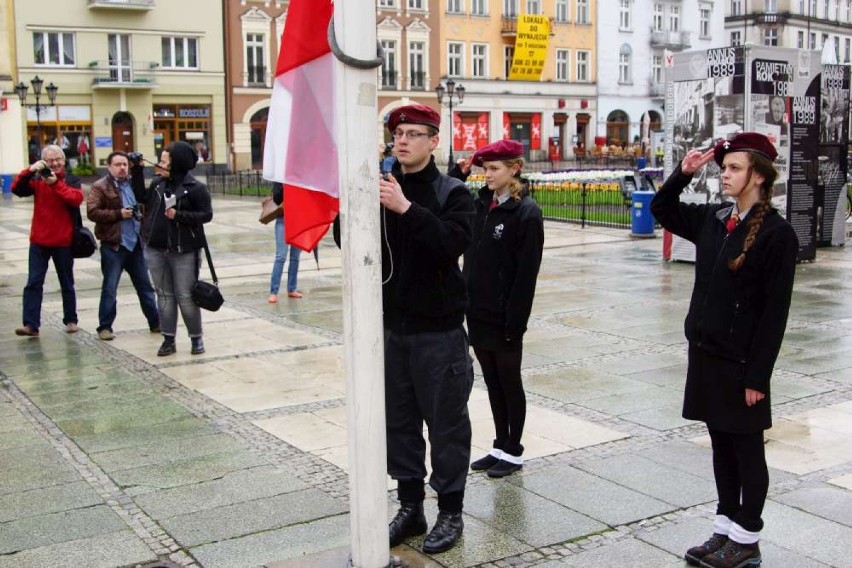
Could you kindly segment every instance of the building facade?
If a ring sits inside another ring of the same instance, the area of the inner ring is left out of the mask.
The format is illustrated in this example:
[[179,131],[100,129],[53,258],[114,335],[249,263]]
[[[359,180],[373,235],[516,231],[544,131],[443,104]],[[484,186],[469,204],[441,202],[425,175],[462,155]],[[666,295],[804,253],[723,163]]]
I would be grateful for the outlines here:
[[599,4],[598,55],[598,99],[599,111],[595,134],[599,140],[605,139],[607,144],[623,145],[647,140],[647,131],[661,129],[663,114],[666,53],[688,50],[701,50],[726,45],[724,9],[720,2],[708,0],[613,0]]
[[[43,144],[55,142],[64,147],[71,167],[84,164],[102,167],[111,150],[138,151],[153,161],[166,144],[180,139],[194,144],[205,162],[225,164],[227,152],[225,121],[224,50],[221,3],[204,0],[182,0],[178,13],[174,3],[158,0],[45,0],[38,3],[14,0],[18,82],[29,85],[35,76],[57,87],[56,102],[39,113],[29,106],[21,117],[30,160]],[[32,88],[27,101],[32,105]]]
[[727,0],[725,4],[725,28],[727,45],[741,45],[747,42],[760,45],[822,50],[825,58],[833,58],[834,63],[849,64],[852,56],[852,0],[766,0],[762,2],[739,0]]
[[[17,73],[16,62],[13,55],[16,51],[15,43],[14,10],[13,0],[0,0],[0,174],[13,174],[21,170],[25,165],[24,138],[22,131],[21,106],[14,90]],[[4,186],[3,190],[7,192],[11,189]],[[9,183],[7,177],[5,183]]]

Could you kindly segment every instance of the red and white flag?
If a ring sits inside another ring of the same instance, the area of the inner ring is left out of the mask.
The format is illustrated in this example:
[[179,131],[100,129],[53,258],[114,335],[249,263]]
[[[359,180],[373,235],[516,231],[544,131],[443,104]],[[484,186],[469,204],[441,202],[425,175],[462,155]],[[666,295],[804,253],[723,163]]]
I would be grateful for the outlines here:
[[284,183],[285,241],[305,251],[313,250],[333,221],[339,209],[339,191],[334,78],[334,58],[328,45],[326,31],[333,13],[333,2],[329,0],[290,0],[278,60],[268,120],[264,153],[263,178]]

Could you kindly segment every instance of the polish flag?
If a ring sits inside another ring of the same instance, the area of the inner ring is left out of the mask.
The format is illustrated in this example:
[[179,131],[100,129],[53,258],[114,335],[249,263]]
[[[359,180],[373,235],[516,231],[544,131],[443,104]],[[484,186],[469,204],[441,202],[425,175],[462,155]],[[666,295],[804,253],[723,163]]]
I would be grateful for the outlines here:
[[284,183],[285,241],[305,251],[313,250],[337,215],[339,204],[338,156],[336,142],[334,71],[334,58],[328,45],[326,32],[333,13],[333,2],[329,0],[290,0],[281,42],[267,125],[263,173],[263,178]]

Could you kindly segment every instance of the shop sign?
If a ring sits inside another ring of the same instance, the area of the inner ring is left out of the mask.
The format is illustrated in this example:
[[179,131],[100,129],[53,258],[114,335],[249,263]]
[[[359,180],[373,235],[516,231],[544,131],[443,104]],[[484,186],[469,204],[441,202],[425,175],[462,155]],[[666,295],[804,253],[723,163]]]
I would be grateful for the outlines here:
[[178,111],[179,118],[208,118],[210,110],[209,108],[180,108]]
[[158,108],[155,108],[154,113],[154,118],[174,118],[174,113],[172,109],[167,107],[162,107]]
[[62,121],[87,122],[91,122],[91,108],[87,105],[63,105],[58,107],[59,109],[59,120]]
[[[47,122],[57,122],[57,107],[51,106],[46,107],[42,106],[40,120],[42,123]],[[35,107],[27,107],[27,122],[37,122],[39,118],[35,111]]]
[[113,144],[112,141],[112,137],[108,136],[95,136],[95,148],[112,148]]

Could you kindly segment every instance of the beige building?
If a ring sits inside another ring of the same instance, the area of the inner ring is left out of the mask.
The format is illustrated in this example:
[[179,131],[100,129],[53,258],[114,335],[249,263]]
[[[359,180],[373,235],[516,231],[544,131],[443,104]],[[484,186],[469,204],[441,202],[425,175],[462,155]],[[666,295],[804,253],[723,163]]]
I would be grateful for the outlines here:
[[[528,158],[534,161],[548,160],[552,150],[560,159],[571,156],[575,145],[582,142],[588,146],[596,119],[595,32],[596,0],[415,0],[378,0],[378,36],[386,51],[386,66],[381,70],[379,106],[381,116],[412,99],[441,109],[444,134],[437,154],[440,161],[469,154],[477,148],[504,137],[522,141]],[[518,16],[525,13],[542,15],[548,19],[550,29],[541,77],[535,80],[508,80],[518,34]],[[449,108],[450,96],[445,92],[440,105],[434,89],[440,85],[446,88],[448,80],[464,88],[464,98],[453,97],[452,116]],[[396,85],[399,92],[389,92],[388,85]],[[415,78],[424,76],[423,87]]]
[[[152,161],[165,144],[179,139],[194,143],[205,161],[224,164],[227,156],[225,121],[224,52],[221,3],[208,0],[42,0],[38,2],[14,0],[17,53],[17,81],[29,86],[36,75],[44,82],[41,104],[47,103],[46,86],[52,83],[58,88],[55,102],[38,115],[32,106],[21,112],[22,132],[31,154],[42,144],[56,141],[65,148],[71,166],[88,163],[101,167],[112,150],[139,151]],[[35,101],[30,86],[27,101],[31,106]]]
[[[21,109],[18,99],[14,91],[14,79],[17,75],[16,64],[14,58],[15,48],[14,7],[13,0],[0,0],[0,174],[11,175],[23,169],[25,156],[24,147],[24,139],[22,134]],[[9,192],[10,178],[5,176],[3,183],[3,191]]]

